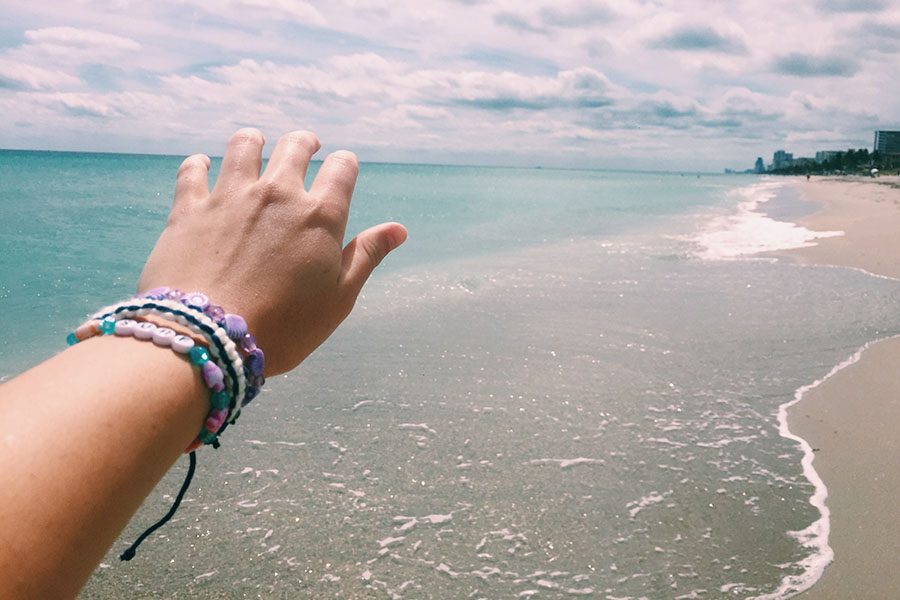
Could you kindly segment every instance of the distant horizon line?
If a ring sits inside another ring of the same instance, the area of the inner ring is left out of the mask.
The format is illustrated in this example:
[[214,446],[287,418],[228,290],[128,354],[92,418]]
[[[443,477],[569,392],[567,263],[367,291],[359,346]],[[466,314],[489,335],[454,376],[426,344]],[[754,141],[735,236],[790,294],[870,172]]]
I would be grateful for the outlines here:
[[[425,166],[442,167],[513,169],[528,169],[574,171],[599,171],[614,172],[683,175],[687,174],[696,175],[744,175],[748,173],[741,172],[725,173],[721,170],[713,171],[683,170],[651,169],[633,169],[602,167],[574,167],[546,166],[538,164],[525,166],[519,165],[487,164],[457,163],[405,162],[392,161],[364,160],[360,159],[360,164]],[[103,155],[120,155],[140,157],[185,158],[191,154],[178,154],[147,152],[127,152],[83,150],[34,149],[28,148],[0,148],[0,153],[7,152],[47,153],[66,154]],[[207,155],[211,159],[221,160],[223,156],[213,155]],[[313,158],[311,162],[321,163],[322,159]],[[270,158],[264,156],[262,161],[266,161]]]

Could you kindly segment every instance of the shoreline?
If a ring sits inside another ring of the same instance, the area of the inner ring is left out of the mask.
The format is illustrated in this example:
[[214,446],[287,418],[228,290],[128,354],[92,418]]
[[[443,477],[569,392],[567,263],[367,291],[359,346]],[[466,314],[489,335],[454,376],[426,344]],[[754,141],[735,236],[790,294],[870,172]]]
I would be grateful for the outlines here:
[[[834,557],[814,586],[796,596],[805,600],[896,599],[900,585],[900,513],[896,510],[900,487],[900,468],[895,457],[900,456],[900,437],[895,434],[900,418],[900,335],[871,341],[817,383],[798,390],[799,399],[786,405],[785,424],[793,435],[809,443],[813,468],[827,489],[823,514],[830,517],[829,545]],[[798,224],[813,231],[844,231],[844,236],[817,239],[813,246],[770,253],[775,257],[805,264],[839,266],[860,269],[876,276],[900,280],[900,177],[885,177],[882,181],[853,178],[817,178],[807,181],[798,177],[791,182],[805,198],[822,205],[816,213],[797,219]]]

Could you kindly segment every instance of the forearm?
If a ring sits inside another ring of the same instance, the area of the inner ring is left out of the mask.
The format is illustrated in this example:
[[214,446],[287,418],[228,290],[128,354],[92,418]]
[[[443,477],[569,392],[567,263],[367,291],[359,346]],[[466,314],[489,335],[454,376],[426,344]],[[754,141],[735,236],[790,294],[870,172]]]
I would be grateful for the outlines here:
[[[204,363],[206,383],[185,358],[152,343],[115,335],[86,339],[0,388],[0,594],[0,598],[53,598],[74,596],[153,486],[205,426],[202,441],[210,442],[224,419],[223,395],[209,396],[225,376]],[[294,131],[282,137],[261,174],[263,137],[257,129],[243,129],[230,139],[214,190],[208,191],[209,158],[200,154],[187,158],[178,171],[172,213],[142,272],[137,289],[168,288],[165,298],[177,287],[190,296],[215,298],[217,319],[204,312],[189,319],[178,304],[179,318],[219,340],[217,351],[236,356],[229,370],[235,390],[218,390],[236,404],[251,400],[267,376],[283,373],[298,365],[348,314],[366,280],[381,260],[407,238],[403,225],[386,222],[363,231],[344,246],[347,217],[359,166],[354,154],[340,151],[324,159],[309,190],[303,186],[310,158],[319,148],[319,140],[310,132]],[[223,343],[240,342],[244,371],[234,371],[238,350]],[[216,334],[205,321],[209,320],[225,331]],[[204,422],[212,401],[219,405]],[[76,339],[95,333],[88,326]],[[203,363],[202,353],[191,359]],[[249,336],[241,322],[255,333]]]
[[6,501],[0,505],[0,597],[73,597],[141,503],[199,431],[208,407],[208,392],[196,369],[175,352],[130,338],[98,337],[80,343],[0,387],[0,451],[4,457],[0,482]]

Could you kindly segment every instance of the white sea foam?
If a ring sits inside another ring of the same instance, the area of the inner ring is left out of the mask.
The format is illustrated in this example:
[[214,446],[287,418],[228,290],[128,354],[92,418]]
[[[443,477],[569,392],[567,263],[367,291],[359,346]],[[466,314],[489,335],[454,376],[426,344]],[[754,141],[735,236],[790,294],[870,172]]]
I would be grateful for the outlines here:
[[626,504],[626,508],[629,508],[629,515],[631,519],[635,519],[636,515],[646,508],[664,501],[665,497],[669,496],[673,493],[672,489],[662,493],[655,491],[635,501]]
[[407,538],[404,536],[396,536],[394,537],[387,537],[382,539],[377,542],[380,548],[384,548],[401,542]]
[[398,425],[398,429],[413,430],[418,430],[426,432],[436,436],[436,431],[430,427],[427,423],[402,423]]
[[818,269],[825,268],[838,269],[854,271],[861,273],[873,278],[891,281],[900,281],[900,278],[890,276],[877,273],[858,267],[843,265],[815,264],[796,264],[791,266],[795,268],[814,268]]
[[393,528],[397,531],[406,531],[419,524],[442,524],[451,521],[453,517],[453,512],[446,514],[433,514],[420,517],[399,515],[394,517],[393,522],[402,524]]
[[780,600],[794,596],[812,587],[820,578],[824,570],[834,558],[833,550],[829,544],[830,528],[830,510],[826,504],[828,492],[824,483],[813,466],[815,456],[812,448],[806,440],[791,432],[788,423],[788,410],[802,400],[809,391],[819,386],[840,371],[858,362],[866,350],[874,344],[889,338],[881,338],[867,343],[848,358],[835,366],[823,377],[796,390],[793,399],[781,405],[778,411],[779,434],[783,437],[797,442],[803,452],[801,463],[804,476],[814,487],[814,492],[808,501],[820,512],[819,518],[803,530],[789,532],[802,546],[812,551],[810,555],[797,564],[804,569],[800,575],[785,575],[776,591],[758,596],[754,600]]
[[845,235],[843,231],[814,231],[791,222],[779,221],[768,216],[761,208],[775,196],[784,183],[766,181],[730,191],[730,195],[734,195],[740,200],[734,213],[713,218],[690,240],[698,246],[697,255],[701,258],[709,260],[731,259],[764,252],[814,246],[818,239]]
[[527,464],[533,465],[556,464],[562,469],[566,469],[581,465],[604,465],[605,461],[602,459],[598,459],[582,457],[563,459],[549,458],[543,458],[530,460]]

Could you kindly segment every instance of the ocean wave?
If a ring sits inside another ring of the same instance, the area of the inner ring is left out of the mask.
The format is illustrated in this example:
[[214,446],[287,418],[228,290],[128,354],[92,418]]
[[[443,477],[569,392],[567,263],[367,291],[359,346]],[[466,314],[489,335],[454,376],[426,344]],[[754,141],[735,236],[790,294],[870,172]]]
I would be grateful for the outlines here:
[[788,423],[788,410],[801,401],[809,391],[819,386],[844,369],[858,362],[866,350],[873,345],[889,337],[868,342],[849,357],[835,366],[823,377],[796,390],[793,398],[779,407],[778,414],[779,434],[783,437],[797,442],[804,455],[801,460],[804,477],[814,485],[814,492],[809,499],[809,503],[819,511],[819,518],[802,530],[787,532],[802,546],[813,551],[796,565],[802,568],[802,573],[788,575],[783,578],[778,588],[773,592],[755,597],[755,600],[780,600],[792,597],[811,588],[821,577],[825,569],[833,561],[834,553],[829,543],[830,529],[830,510],[826,503],[828,492],[827,488],[813,465],[815,455],[812,447],[808,442],[791,431]]
[[779,190],[785,186],[784,182],[763,181],[752,185],[735,189],[729,192],[729,197],[739,200],[735,210],[732,214],[714,216],[703,225],[698,233],[688,238],[696,247],[695,255],[704,260],[723,260],[749,256],[760,253],[813,246],[818,239],[845,235],[843,231],[814,231],[794,223],[773,219],[762,210],[763,206],[777,196]]

